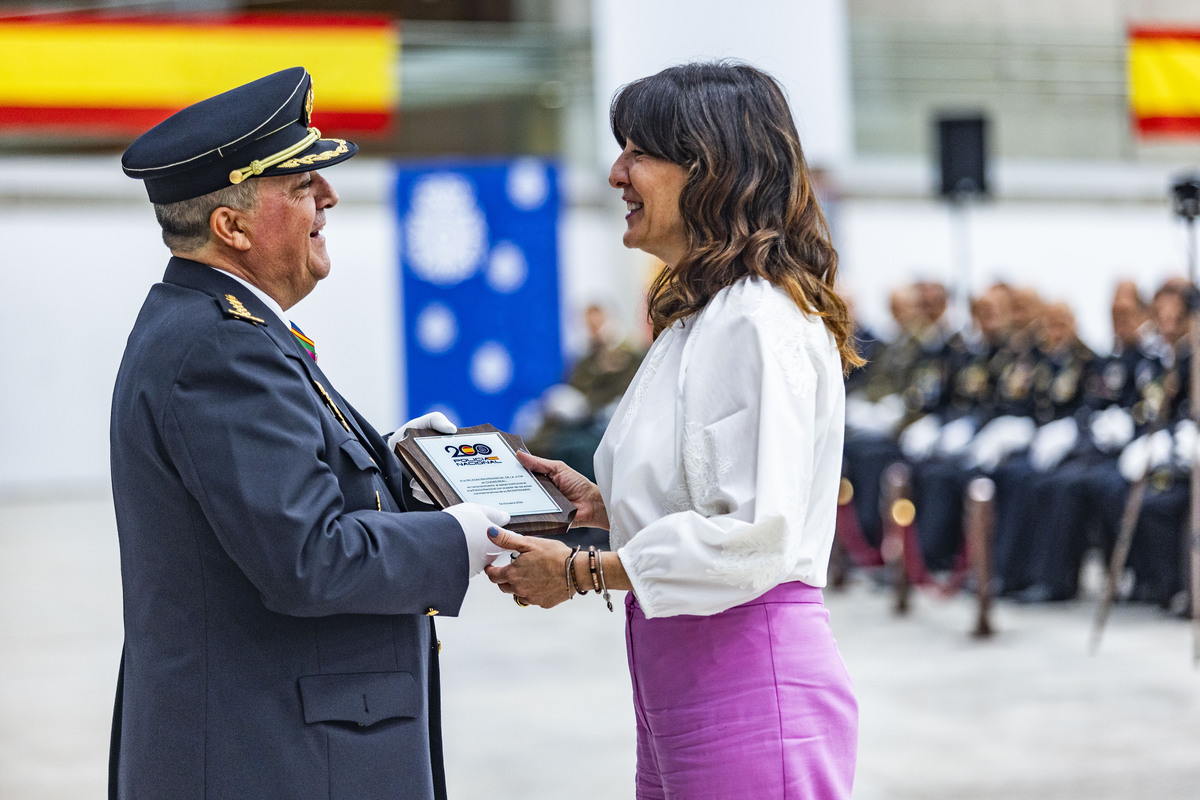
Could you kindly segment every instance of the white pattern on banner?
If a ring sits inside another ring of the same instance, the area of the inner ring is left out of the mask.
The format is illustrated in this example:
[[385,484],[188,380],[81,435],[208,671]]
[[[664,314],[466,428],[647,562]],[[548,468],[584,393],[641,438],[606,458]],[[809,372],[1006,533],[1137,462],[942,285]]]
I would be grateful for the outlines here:
[[542,162],[535,159],[526,158],[516,160],[509,169],[506,182],[506,190],[509,198],[514,206],[524,211],[530,211],[541,207],[546,201],[550,193],[549,178],[546,167]]
[[493,247],[486,272],[486,280],[491,289],[504,294],[510,294],[520,288],[525,282],[528,272],[527,260],[521,248],[510,241],[500,241]]
[[456,317],[452,309],[440,302],[430,302],[420,313],[416,322],[416,333],[419,344],[426,352],[437,354],[446,352],[457,342],[459,330]]
[[511,383],[513,372],[513,361],[506,347],[495,341],[484,342],[476,351],[471,358],[470,372],[472,383],[481,391],[490,395],[503,391]]
[[421,278],[437,285],[447,286],[460,283],[476,273],[487,252],[488,230],[485,216],[478,202],[475,188],[467,178],[455,173],[439,172],[421,178],[413,188],[411,206],[404,225],[406,247],[412,269]]

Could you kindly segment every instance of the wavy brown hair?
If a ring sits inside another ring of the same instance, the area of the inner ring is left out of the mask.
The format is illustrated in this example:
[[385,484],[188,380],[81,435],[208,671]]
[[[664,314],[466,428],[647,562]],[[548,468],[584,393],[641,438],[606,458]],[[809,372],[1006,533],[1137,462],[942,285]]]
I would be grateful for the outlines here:
[[683,167],[688,174],[679,202],[687,238],[687,255],[658,274],[649,290],[647,306],[655,336],[670,325],[699,311],[718,291],[749,275],[759,276],[784,289],[802,310],[820,317],[836,339],[844,371],[864,363],[855,350],[851,316],[846,304],[834,289],[838,260],[814,190],[784,91],[773,77],[749,65],[725,61],[679,65],[621,87],[611,103],[610,129],[623,149],[631,139],[641,151]]

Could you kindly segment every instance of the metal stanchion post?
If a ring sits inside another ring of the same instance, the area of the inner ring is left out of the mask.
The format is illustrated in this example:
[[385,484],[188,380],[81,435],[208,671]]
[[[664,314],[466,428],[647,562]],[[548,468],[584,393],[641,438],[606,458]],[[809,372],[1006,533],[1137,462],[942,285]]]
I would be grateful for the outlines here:
[[969,482],[966,492],[966,522],[968,557],[975,576],[977,587],[978,609],[976,626],[971,635],[979,638],[990,637],[994,631],[990,622],[992,570],[992,545],[994,529],[994,509],[995,483],[989,478],[981,476]]
[[915,508],[910,498],[911,469],[903,462],[896,462],[887,467],[884,473],[885,490],[883,500],[884,529],[881,553],[892,579],[895,598],[894,611],[901,616],[908,613],[911,588],[908,572],[906,548],[907,530],[915,520]]
[[849,569],[849,557],[844,540],[846,534],[843,529],[847,515],[854,513],[850,506],[854,493],[853,485],[846,477],[842,477],[839,487],[837,521],[834,540],[831,551],[828,572],[828,584],[831,590],[839,590],[844,589]]

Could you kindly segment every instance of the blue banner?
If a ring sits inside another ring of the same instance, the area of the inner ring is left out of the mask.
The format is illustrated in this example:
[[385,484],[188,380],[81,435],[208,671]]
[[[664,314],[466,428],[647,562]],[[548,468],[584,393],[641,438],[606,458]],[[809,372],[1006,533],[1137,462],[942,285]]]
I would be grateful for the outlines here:
[[562,378],[557,233],[560,200],[556,167],[543,160],[527,158],[498,163],[399,164],[395,187],[399,237],[400,284],[406,371],[404,388],[411,417],[439,409],[460,427],[489,423],[511,431],[517,410]]

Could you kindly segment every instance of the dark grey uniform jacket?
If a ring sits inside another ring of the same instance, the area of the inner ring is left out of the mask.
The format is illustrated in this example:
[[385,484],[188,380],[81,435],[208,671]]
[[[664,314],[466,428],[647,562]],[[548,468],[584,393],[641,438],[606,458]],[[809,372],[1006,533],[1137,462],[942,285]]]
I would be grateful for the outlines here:
[[151,289],[129,338],[116,384],[111,419],[111,466],[124,589],[125,648],[114,718],[111,788],[117,798],[167,800],[435,798],[444,796],[437,690],[437,645],[428,611],[457,614],[468,585],[467,549],[457,521],[443,512],[404,512],[405,475],[379,434],[342,399],[277,316],[236,280],[207,266],[173,257],[162,282]]

